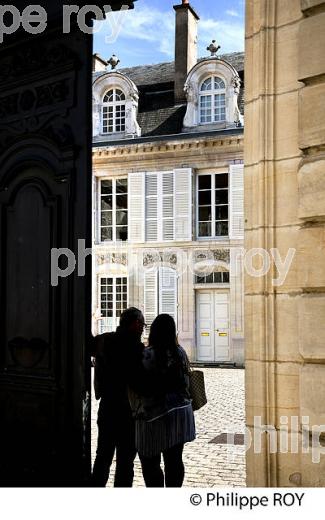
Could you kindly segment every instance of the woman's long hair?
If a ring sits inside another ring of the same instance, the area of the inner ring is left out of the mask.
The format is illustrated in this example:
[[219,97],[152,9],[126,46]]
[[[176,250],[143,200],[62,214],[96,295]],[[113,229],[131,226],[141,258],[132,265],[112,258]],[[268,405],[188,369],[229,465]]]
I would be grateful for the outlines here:
[[160,368],[167,367],[168,357],[168,353],[175,361],[179,361],[178,343],[175,322],[172,316],[165,314],[161,314],[156,317],[151,326],[149,337],[149,346],[155,350],[157,361]]

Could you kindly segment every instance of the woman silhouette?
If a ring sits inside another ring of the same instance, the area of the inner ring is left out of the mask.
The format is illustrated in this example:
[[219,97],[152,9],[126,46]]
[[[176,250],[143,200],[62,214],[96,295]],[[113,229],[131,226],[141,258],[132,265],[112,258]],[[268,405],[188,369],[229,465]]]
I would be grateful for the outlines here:
[[[186,353],[182,347],[178,344],[174,319],[169,314],[160,314],[152,324],[149,337],[149,346],[144,352],[141,379],[142,383],[138,388],[139,397],[136,416],[136,445],[142,465],[143,476],[147,487],[176,487],[181,487],[184,479],[184,466],[182,458],[184,443],[195,440],[195,422],[189,392],[189,363]],[[164,474],[160,465],[162,453],[164,461]]]

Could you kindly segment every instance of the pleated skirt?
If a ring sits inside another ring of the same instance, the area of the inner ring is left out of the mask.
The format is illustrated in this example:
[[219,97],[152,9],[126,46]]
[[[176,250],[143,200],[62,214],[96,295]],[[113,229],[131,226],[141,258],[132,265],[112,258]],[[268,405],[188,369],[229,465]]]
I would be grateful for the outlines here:
[[144,457],[152,457],[176,445],[193,441],[196,437],[194,416],[192,406],[193,405],[189,404],[188,405],[174,409],[159,417],[148,421],[141,419],[136,419],[136,446],[138,453]]

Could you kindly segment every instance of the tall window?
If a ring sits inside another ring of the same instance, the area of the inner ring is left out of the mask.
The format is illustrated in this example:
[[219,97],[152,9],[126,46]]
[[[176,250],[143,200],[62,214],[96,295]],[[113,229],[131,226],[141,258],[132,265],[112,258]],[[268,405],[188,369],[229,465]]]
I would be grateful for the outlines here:
[[222,173],[218,174],[198,175],[198,237],[217,237],[228,236],[229,226],[228,173]]
[[147,173],[145,185],[146,193],[145,198],[146,206],[145,210],[146,222],[146,241],[166,241],[174,239],[174,172],[162,172],[161,174],[153,173]]
[[106,93],[103,99],[103,115],[102,119],[103,123],[103,133],[125,132],[125,95],[121,90],[117,89],[112,89]]
[[128,187],[127,178],[119,179],[102,180],[100,184],[101,187],[100,192],[101,217],[100,228],[100,238],[102,242],[107,241],[126,241],[128,238]]
[[127,309],[128,292],[127,287],[127,277],[108,277],[106,278],[101,278],[100,283],[100,309],[102,318],[100,322],[100,333],[107,332],[115,330],[119,323],[119,319],[123,311]]
[[221,77],[208,77],[202,84],[200,90],[200,123],[205,124],[226,121],[226,111],[225,84]]

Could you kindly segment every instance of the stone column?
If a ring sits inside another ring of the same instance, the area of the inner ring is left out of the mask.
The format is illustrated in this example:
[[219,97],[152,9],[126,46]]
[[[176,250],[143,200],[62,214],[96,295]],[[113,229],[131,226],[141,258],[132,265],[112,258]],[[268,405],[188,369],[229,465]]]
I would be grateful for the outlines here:
[[[304,154],[298,168],[298,214],[301,224],[299,235],[299,260],[298,275],[301,288],[301,294],[298,299],[298,340],[299,352],[304,360],[300,370],[300,414],[309,418],[309,434],[314,425],[325,425],[325,413],[324,407],[325,395],[325,226],[325,0],[301,0],[301,7],[304,17],[300,24],[298,43],[298,77],[303,86],[299,94],[299,146]],[[319,463],[312,463],[311,454],[305,454],[302,459],[303,463],[302,482],[303,486],[325,486],[325,463],[323,456]],[[325,436],[325,427],[322,435]]]
[[[301,222],[298,216],[298,170],[302,154],[299,148],[298,123],[298,103],[301,84],[298,80],[299,52],[299,31],[302,18],[300,0],[248,0],[246,15],[246,62],[245,67],[246,87],[245,138],[245,249],[262,248],[270,254],[272,248],[277,249],[283,261],[291,248],[298,249],[301,230]],[[267,276],[253,277],[246,273],[245,278],[246,399],[247,424],[252,433],[261,436],[261,453],[254,453],[253,447],[247,452],[247,486],[287,486],[299,484],[301,480],[301,457],[299,453],[280,453],[279,448],[272,454],[271,434],[278,441],[281,426],[285,427],[282,417],[287,417],[289,437],[302,443],[296,418],[300,413],[300,372],[303,360],[298,347],[298,304],[301,293],[301,283],[297,267],[297,254],[282,285],[277,285],[278,273],[273,261]],[[254,418],[262,425],[271,425],[273,434],[262,433],[258,428],[254,428]],[[261,267],[256,256],[256,268]]]

